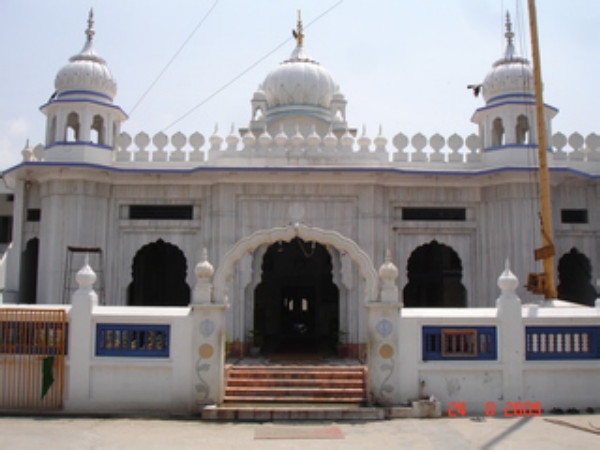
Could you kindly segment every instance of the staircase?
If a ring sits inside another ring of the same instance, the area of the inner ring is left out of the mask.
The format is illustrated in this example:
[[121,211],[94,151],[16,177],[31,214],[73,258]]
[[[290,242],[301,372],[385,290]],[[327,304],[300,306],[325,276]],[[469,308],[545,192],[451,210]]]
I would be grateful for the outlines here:
[[240,420],[259,421],[282,420],[377,420],[383,418],[380,409],[367,407],[366,367],[358,365],[349,366],[305,365],[278,365],[262,366],[230,365],[226,368],[226,381],[224,403],[218,406],[203,408],[202,418],[216,420]]
[[227,372],[227,381],[224,401],[239,403],[245,402],[304,403],[344,403],[365,404],[366,400],[365,366],[231,366]]

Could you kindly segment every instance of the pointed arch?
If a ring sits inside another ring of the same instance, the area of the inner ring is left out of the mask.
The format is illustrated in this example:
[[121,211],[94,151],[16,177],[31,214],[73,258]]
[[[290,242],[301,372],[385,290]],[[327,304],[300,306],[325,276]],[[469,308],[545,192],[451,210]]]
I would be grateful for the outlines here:
[[143,246],[134,256],[132,266],[132,281],[128,288],[128,304],[139,306],[185,306],[189,304],[190,298],[190,289],[186,282],[187,272],[187,263],[184,253],[176,246],[159,239],[157,241]]
[[80,137],[80,126],[79,115],[75,112],[71,112],[67,117],[64,140],[67,142],[75,142],[79,141]]
[[504,135],[505,131],[502,118],[498,117],[498,118],[494,119],[492,126],[492,147],[496,147],[504,145]]
[[102,116],[97,114],[93,118],[91,128],[91,141],[96,144],[103,145],[105,144],[105,133],[104,120]]
[[331,352],[338,342],[340,326],[339,318],[339,289],[333,281],[333,267],[331,254],[325,246],[314,241],[308,242],[297,237],[288,242],[279,241],[270,245],[262,256],[261,273],[261,280],[254,290],[254,300],[253,329],[255,344],[267,351],[286,350],[315,350]]
[[28,240],[22,255],[20,275],[20,303],[29,304],[35,304],[37,300],[38,259],[39,251],[39,238],[33,238]]
[[517,118],[516,129],[515,127],[516,144],[526,144],[530,143],[530,129],[529,120],[527,116],[523,115],[519,115]]
[[365,280],[365,302],[372,302],[377,300],[378,292],[378,274],[369,256],[351,239],[346,237],[335,231],[322,229],[317,227],[310,227],[303,224],[296,224],[285,227],[277,227],[256,232],[239,240],[225,255],[215,272],[213,281],[214,287],[214,303],[228,303],[226,292],[226,281],[231,275],[236,264],[247,252],[251,252],[263,244],[271,244],[279,241],[288,242],[295,238],[299,238],[305,241],[312,241],[325,245],[330,245],[341,252],[345,252],[358,265],[360,273]]
[[411,253],[407,264],[408,282],[403,292],[405,307],[467,307],[467,294],[466,289],[462,283],[462,263],[457,253],[450,247],[433,240],[431,242],[420,246]]
[[574,247],[559,259],[558,266],[558,271],[559,283],[557,289],[559,298],[565,300],[586,305],[593,306],[598,295],[591,283],[592,273],[592,266],[589,258]]

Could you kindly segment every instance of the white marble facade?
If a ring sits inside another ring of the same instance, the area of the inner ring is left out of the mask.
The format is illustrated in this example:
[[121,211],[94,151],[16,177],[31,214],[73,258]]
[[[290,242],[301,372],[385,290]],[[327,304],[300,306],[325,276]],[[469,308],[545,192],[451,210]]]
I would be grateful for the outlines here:
[[[25,149],[23,163],[3,174],[15,194],[12,246],[8,254],[4,302],[23,302],[23,278],[28,243],[38,238],[36,303],[61,303],[66,297],[68,247],[99,248],[102,252],[102,267],[95,267],[103,284],[100,302],[109,305],[127,305],[134,258],[143,247],[159,240],[176,247],[185,256],[187,286],[194,288],[194,267],[206,247],[215,266],[235,243],[254,232],[287,225],[297,219],[308,226],[334,231],[354,241],[379,267],[388,248],[399,271],[397,282],[401,293],[409,281],[407,263],[415,250],[434,241],[451,250],[460,261],[460,280],[466,293],[466,307],[493,306],[498,293],[494,281],[507,257],[521,280],[540,268],[533,259],[533,249],[539,246],[535,160],[526,154],[535,152],[531,116],[531,87],[526,76],[532,70],[526,60],[513,56],[512,35],[507,35],[507,50],[482,85],[485,105],[472,116],[479,134],[467,137],[384,136],[381,132],[373,139],[350,127],[345,116],[345,98],[327,71],[308,56],[300,38],[289,60],[273,70],[253,98],[249,126],[222,137],[217,130],[207,140],[200,134],[169,137],[163,134],[130,136],[119,132],[126,115],[112,102],[117,88],[104,60],[95,54],[91,31],[84,47],[57,75],[57,97],[41,108],[48,117],[48,138],[43,148]],[[557,259],[575,248],[591,263],[590,283],[600,276],[600,144],[596,135],[567,137],[556,133],[550,159]],[[364,282],[356,266],[342,250],[329,245],[325,247],[331,259],[331,278],[339,291],[339,329],[349,333],[350,342],[364,342],[366,312],[362,307]],[[260,282],[267,243],[240,259],[229,283],[228,339],[243,341],[253,325],[254,290]],[[191,216],[184,219],[131,218],[131,205],[179,205],[189,208]],[[406,208],[457,209],[465,213],[463,218],[446,220],[402,217]],[[586,221],[575,223],[561,220],[561,210],[585,211]],[[549,127],[556,110],[547,106],[546,117]],[[523,290],[519,295],[526,302],[535,298]],[[40,210],[38,221],[31,218],[31,211]],[[303,211],[294,220],[292,206]]]

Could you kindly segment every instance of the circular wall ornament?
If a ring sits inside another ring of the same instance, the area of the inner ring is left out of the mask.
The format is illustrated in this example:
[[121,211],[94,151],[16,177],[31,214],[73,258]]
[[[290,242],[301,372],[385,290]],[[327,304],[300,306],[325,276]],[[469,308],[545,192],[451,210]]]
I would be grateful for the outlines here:
[[379,352],[380,356],[384,359],[390,359],[394,354],[394,350],[392,346],[388,344],[384,344],[380,347]]
[[214,352],[214,348],[209,344],[202,344],[199,348],[199,354],[201,358],[206,359],[207,359],[213,356]]
[[199,328],[200,332],[203,337],[208,337],[214,333],[216,327],[214,322],[210,319],[206,319],[201,322],[200,321]]
[[389,336],[392,333],[393,329],[393,325],[391,321],[387,319],[381,319],[376,325],[376,330],[380,336],[384,337],[385,338]]
[[305,211],[304,207],[300,203],[294,202],[296,203],[291,204],[288,210],[289,215],[292,223],[297,223],[301,222],[304,217]]

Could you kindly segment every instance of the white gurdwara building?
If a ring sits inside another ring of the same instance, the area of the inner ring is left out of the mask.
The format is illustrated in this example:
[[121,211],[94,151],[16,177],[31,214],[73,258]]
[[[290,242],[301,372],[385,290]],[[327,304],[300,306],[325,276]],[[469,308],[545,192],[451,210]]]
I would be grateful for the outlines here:
[[[507,20],[506,49],[480,86],[484,103],[471,117],[478,131],[469,137],[394,134],[389,140],[381,132],[372,138],[352,126],[346,115],[347,100],[332,75],[306,52],[299,22],[295,47],[289,58],[269,72],[252,98],[249,126],[220,135],[146,134],[129,135],[121,130],[127,116],[115,102],[117,84],[105,60],[95,53],[93,23],[90,17],[85,46],[56,74],[56,93],[40,109],[47,116],[46,143],[23,151],[23,162],[3,172],[4,183],[13,191],[12,242],[6,253],[4,303],[68,304],[75,289],[75,275],[86,255],[98,277],[96,285],[103,305],[188,306],[204,248],[216,266],[241,239],[250,243],[227,280],[225,291],[216,293],[231,299],[227,319],[228,340],[244,342],[251,334],[264,336],[264,350],[297,349],[327,350],[343,337],[351,346],[367,341],[362,291],[369,288],[357,258],[362,255],[377,263],[386,260],[387,250],[398,269],[396,281],[404,307],[488,307],[494,305],[498,288],[493,282],[507,257],[521,279],[536,268],[533,251],[539,245],[534,94],[530,61],[515,55],[511,25]],[[600,138],[549,132],[558,109],[545,105],[545,120],[552,147],[549,156],[559,298],[592,305],[596,297],[595,281],[600,275]],[[519,296],[527,302],[535,299],[523,289]]]

